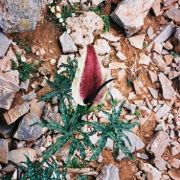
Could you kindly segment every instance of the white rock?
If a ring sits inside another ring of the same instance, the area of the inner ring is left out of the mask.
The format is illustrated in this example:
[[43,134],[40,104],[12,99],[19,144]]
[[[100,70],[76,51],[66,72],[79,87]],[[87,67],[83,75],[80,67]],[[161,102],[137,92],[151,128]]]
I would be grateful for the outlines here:
[[151,87],[148,87],[148,89],[153,97],[153,98],[157,99],[158,97],[158,90],[155,89]]
[[70,54],[68,55],[61,55],[58,61],[57,67],[59,68],[62,63],[67,64],[67,60],[69,56],[72,60],[75,56],[74,54]]
[[152,83],[154,83],[158,81],[158,77],[157,74],[149,70],[148,73],[150,79]]
[[94,12],[90,11],[86,12],[85,12],[81,15],[77,17],[71,17],[67,18],[66,23],[67,23],[66,27],[71,31],[70,35],[75,43],[76,44],[81,46],[85,46],[92,43],[94,40],[94,35],[98,34],[98,33],[103,31],[104,24],[102,19]]
[[91,143],[95,145],[99,139],[100,138],[97,134],[96,132],[95,134],[94,134],[90,136],[89,137],[89,138],[91,142]]
[[126,67],[125,63],[116,62],[112,62],[109,64],[109,68],[112,69],[127,69],[127,65]]
[[159,109],[156,114],[156,117],[159,119],[168,114],[168,113],[171,109],[171,107],[164,103],[164,105],[160,108]]
[[105,146],[108,150],[113,150],[114,145],[114,141],[112,139],[108,138]]
[[92,5],[93,7],[97,7],[98,5],[104,1],[105,0],[92,0]]
[[142,94],[143,92],[144,85],[142,81],[138,79],[137,79],[133,81],[133,83],[136,94]]
[[102,39],[97,39],[95,42],[94,48],[95,48],[97,54],[102,55],[104,55],[110,53],[111,49],[111,48],[106,40]]
[[131,104],[126,102],[124,105],[124,107],[131,111],[131,114],[134,114],[137,106],[135,104]]
[[147,15],[154,2],[154,0],[127,0],[120,2],[115,10],[111,15],[111,16],[113,19],[119,26],[124,28],[127,35],[129,36],[138,31],[144,23],[144,19]]
[[143,163],[141,166],[141,168],[144,172],[145,170],[146,175],[148,180],[160,180],[161,178],[161,172],[159,171],[154,167],[150,164],[146,163]]
[[156,17],[158,17],[161,13],[161,1],[163,0],[156,0],[153,5],[152,8]]
[[160,55],[156,53],[154,53],[153,56],[153,60],[158,67],[161,71],[164,71],[167,66],[161,55]]
[[153,39],[155,36],[154,32],[152,27],[150,27],[152,26],[148,27],[147,32],[148,37],[149,35],[149,39]]
[[122,52],[118,51],[118,53],[116,55],[119,59],[123,61],[127,60],[127,58]]
[[161,84],[163,95],[164,98],[167,99],[171,100],[175,95],[175,92],[172,86],[172,82],[162,73],[161,73],[158,75],[159,79],[159,80]]
[[151,58],[145,54],[143,53],[140,54],[139,64],[146,65],[148,66],[151,61]]
[[119,175],[118,168],[115,166],[111,164],[109,165],[107,167],[107,165],[103,167],[101,174],[95,179],[97,180],[119,180]]
[[72,53],[77,51],[77,48],[70,35],[66,32],[64,32],[60,37],[59,39],[62,47],[63,52],[66,53]]
[[[124,131],[123,133],[127,136],[128,140],[125,138],[123,138],[123,140],[125,144],[126,148],[127,146],[128,148],[129,149],[131,153],[137,150],[139,150],[143,148],[144,148],[145,145],[141,139],[135,134],[131,132]],[[120,150],[119,149],[119,154],[117,158],[119,160],[120,160],[125,157],[125,154]]]
[[116,42],[120,40],[120,38],[121,37],[115,36],[111,33],[109,32],[104,33],[100,34],[100,37],[105,39],[111,42]]
[[113,98],[114,99],[118,100],[119,101],[124,99],[124,97],[120,91],[116,88],[115,87],[111,87],[109,91]]
[[131,45],[138,49],[143,49],[143,45],[145,37],[145,34],[141,34],[143,35],[139,35],[128,38],[129,41]]

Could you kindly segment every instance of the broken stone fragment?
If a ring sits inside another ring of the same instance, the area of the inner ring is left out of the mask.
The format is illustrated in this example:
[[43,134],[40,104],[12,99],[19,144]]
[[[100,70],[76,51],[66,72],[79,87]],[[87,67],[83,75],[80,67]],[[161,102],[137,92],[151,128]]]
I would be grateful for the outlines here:
[[[125,144],[125,146],[129,149],[131,153],[133,152],[141,149],[144,148],[145,145],[141,139],[135,134],[131,132],[124,132],[124,133],[128,139],[128,140],[125,138],[123,138],[123,140]],[[117,158],[117,160],[120,160],[125,157],[125,154],[120,150],[119,149],[119,154]]]
[[151,60],[151,58],[145,54],[143,53],[140,54],[139,64],[145,65],[148,66],[150,64]]
[[0,73],[0,108],[6,109],[7,110],[9,109],[14,98],[16,94],[16,93],[19,89],[19,87],[18,83],[19,83],[15,76],[16,76],[16,73],[13,73],[16,71],[11,71],[7,73]]
[[146,163],[142,163],[141,165],[141,169],[145,172],[148,180],[160,180],[161,178],[161,172],[154,167],[150,164]]
[[144,40],[145,36],[145,34],[141,34],[143,35],[139,35],[128,38],[129,41],[131,45],[138,49],[143,49]]
[[116,55],[119,59],[123,61],[127,60],[127,58],[122,52],[118,51],[118,53]]
[[165,99],[169,99],[170,100],[175,96],[175,92],[172,86],[172,82],[162,73],[161,73],[158,75],[159,79],[159,80],[161,84],[163,96]]
[[175,51],[180,54],[180,28],[177,28],[175,34],[173,38],[173,43]]
[[154,83],[158,81],[158,77],[157,74],[149,70],[148,73],[148,75],[152,83]]
[[156,159],[160,158],[163,154],[166,148],[169,144],[170,140],[168,133],[167,133],[163,131],[159,131],[156,135],[155,137],[146,148],[149,152],[154,154],[155,158]]
[[92,0],[92,5],[93,7],[97,7],[98,5],[104,1],[105,0]]
[[104,166],[100,175],[97,175],[99,176],[95,179],[100,180],[119,180],[119,172],[117,167],[111,164],[109,165]]
[[144,85],[142,81],[138,79],[137,79],[133,81],[133,84],[136,94],[142,94],[143,92]]
[[152,8],[155,15],[157,18],[161,13],[161,1],[163,0],[156,0],[153,5]]
[[96,52],[98,55],[102,55],[109,54],[111,50],[111,48],[106,40],[102,39],[97,39],[95,42],[94,49],[95,47]]
[[125,63],[115,62],[111,62],[109,65],[109,67],[111,70],[114,69],[127,69],[127,67]]
[[161,157],[157,157],[159,158],[155,158],[153,161],[153,162],[157,168],[161,171],[163,171],[167,170],[166,165],[167,167],[167,162]]
[[21,1],[17,0],[10,1],[12,0],[1,0],[0,9],[0,26],[4,32],[10,33],[12,32],[16,32],[31,31],[35,29],[38,21],[41,19],[42,10],[45,5],[47,2],[46,0],[42,0],[36,1],[32,0],[24,1],[26,0]]
[[148,51],[150,52],[154,44],[161,44],[171,37],[172,33],[173,34],[175,30],[175,28],[174,24],[170,23],[157,35],[157,36],[149,45],[147,48]]
[[9,141],[5,139],[0,138],[0,163],[2,163],[7,164],[8,162],[8,150],[9,152],[8,143]]
[[168,171],[169,176],[174,180],[179,180],[180,178],[180,169],[172,169]]
[[63,52],[66,53],[72,53],[77,51],[77,48],[70,35],[66,32],[64,32],[60,37],[59,39],[62,47]]
[[76,44],[81,46],[85,46],[92,43],[94,40],[94,35],[98,34],[98,33],[103,31],[103,27],[104,25],[103,21],[95,12],[89,11],[87,12],[85,12],[81,15],[77,17],[70,17],[66,19],[67,26],[66,24],[67,29],[70,29],[70,35],[75,43]]
[[105,39],[111,42],[116,42],[120,40],[120,37],[114,35],[109,32],[104,33],[100,34],[100,37]]
[[114,100],[120,101],[124,99],[124,97],[120,91],[116,88],[115,87],[111,87],[109,90],[109,92],[112,96]]
[[35,115],[40,119],[42,114],[43,114],[44,106],[45,106],[45,102],[41,101],[38,101],[38,99],[34,99],[31,101],[30,108],[30,112],[34,114]]
[[160,108],[159,109],[156,114],[156,117],[159,119],[168,114],[168,113],[171,109],[171,107],[164,103],[164,105]]
[[124,28],[127,36],[130,36],[139,30],[144,23],[144,19],[147,15],[154,2],[154,0],[148,0],[150,1],[142,0],[127,0],[119,3],[117,7],[111,15],[112,18],[119,26]]
[[[5,56],[6,53],[9,47],[12,42],[12,41],[5,36],[1,31],[0,34],[0,59]],[[1,18],[0,16],[0,20],[1,22]]]
[[148,87],[148,89],[153,97],[153,98],[157,99],[158,97],[158,90],[155,89],[151,87]]
[[13,108],[9,110],[3,114],[4,118],[6,121],[8,125],[13,123],[19,118],[25,114],[29,111],[29,102],[23,102],[22,104],[18,105],[17,105]]
[[158,53],[153,53],[153,60],[154,62],[158,67],[161,71],[164,71],[167,66],[161,55],[157,54]]
[[14,150],[13,150],[8,153],[8,160],[16,164],[18,164],[26,162],[27,159],[26,156],[31,160],[29,161],[33,161],[31,162],[35,161],[36,155],[36,151],[34,149],[28,148],[22,148]]
[[180,25],[180,9],[178,8],[171,8],[167,11],[166,11],[165,15],[170,19],[172,20],[179,25]]
[[19,124],[17,130],[14,135],[14,139],[15,138],[20,140],[33,141],[39,138],[43,133],[42,128],[38,123],[40,122],[39,118],[35,115],[31,113],[29,113],[25,115]]
[[179,0],[164,0],[164,6],[169,6],[173,4]]

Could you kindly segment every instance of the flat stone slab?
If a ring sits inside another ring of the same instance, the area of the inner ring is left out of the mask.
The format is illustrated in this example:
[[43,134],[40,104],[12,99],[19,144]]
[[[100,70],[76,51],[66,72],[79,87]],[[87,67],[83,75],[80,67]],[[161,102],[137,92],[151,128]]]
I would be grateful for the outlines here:
[[4,57],[9,47],[12,42],[9,38],[7,38],[1,31],[0,33],[0,59]]
[[0,138],[0,162],[3,163],[7,164],[8,162],[8,150],[9,152],[8,144],[8,140]]

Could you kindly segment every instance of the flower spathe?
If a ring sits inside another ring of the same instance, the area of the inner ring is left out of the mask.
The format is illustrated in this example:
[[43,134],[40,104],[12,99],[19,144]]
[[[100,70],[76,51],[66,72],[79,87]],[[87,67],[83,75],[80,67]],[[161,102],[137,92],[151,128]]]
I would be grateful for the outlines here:
[[76,71],[75,77],[72,84],[72,95],[76,103],[82,105],[86,105],[90,104],[97,103],[102,99],[104,92],[102,88],[103,83],[105,82],[106,76],[105,70],[101,64],[94,48],[92,45],[89,45],[83,49],[81,54],[81,58],[78,61],[78,67]]

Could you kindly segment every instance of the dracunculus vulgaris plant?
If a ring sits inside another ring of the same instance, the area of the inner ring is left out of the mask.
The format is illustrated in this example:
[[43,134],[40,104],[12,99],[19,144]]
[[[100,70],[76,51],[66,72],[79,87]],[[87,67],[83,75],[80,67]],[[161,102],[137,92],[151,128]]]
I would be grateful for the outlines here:
[[111,79],[107,81],[106,82],[107,74],[104,67],[102,66],[100,60],[99,62],[98,56],[93,46],[89,45],[83,49],[82,52],[81,57],[78,61],[78,66],[76,72],[75,77],[72,84],[72,95],[76,103],[83,106],[86,105],[90,106],[93,104],[97,104],[103,99],[106,90],[105,85],[115,79]]

